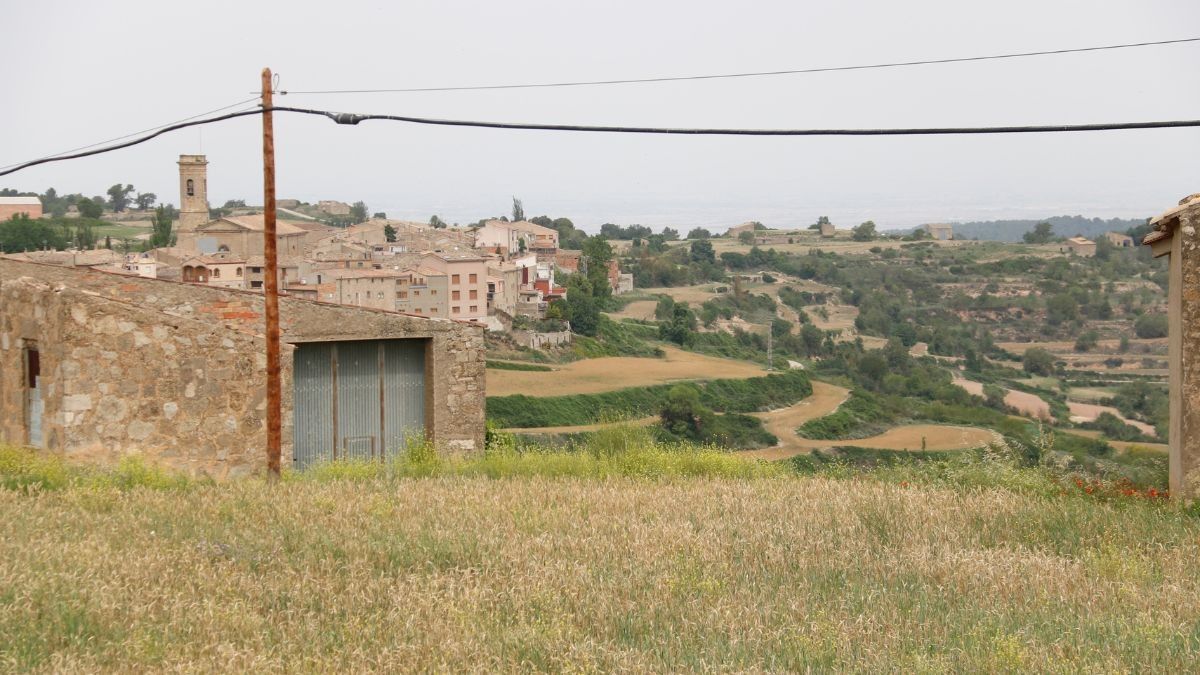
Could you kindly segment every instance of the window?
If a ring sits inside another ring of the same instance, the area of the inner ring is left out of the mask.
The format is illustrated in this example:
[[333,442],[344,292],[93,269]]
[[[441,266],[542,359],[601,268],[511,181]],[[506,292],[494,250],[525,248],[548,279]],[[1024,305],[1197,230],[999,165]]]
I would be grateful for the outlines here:
[[438,309],[437,307],[432,307],[430,311],[430,313],[435,314],[437,313]]
[[458,290],[453,290],[452,293],[452,300],[456,301],[460,299],[460,291]]
[[236,269],[236,276],[238,277],[242,277],[243,275],[243,268],[239,267],[237,268]]
[[220,272],[219,268],[213,268],[211,272],[211,277],[214,278],[219,278],[220,276]]
[[474,305],[470,306],[469,311],[472,313],[477,313],[478,311],[478,307],[477,305]]
[[251,283],[251,288],[262,288],[263,282],[260,280],[252,280]]
[[478,275],[475,273],[471,273],[469,276],[469,283],[472,284],[477,284],[478,282]]
[[194,181],[191,179],[187,179],[186,184],[186,194],[189,196],[194,196]]
[[384,294],[382,291],[378,291],[380,292],[377,292],[377,299],[381,300],[384,298]]
[[452,313],[455,314],[459,314],[461,309],[461,307],[456,305],[452,307]]
[[460,284],[460,275],[458,274],[453,274],[451,279],[451,283],[454,284]]
[[477,289],[471,289],[469,292],[469,299],[474,300],[478,299],[478,293]]
[[433,295],[437,295],[437,289],[431,289],[430,294]]
[[407,291],[400,291],[397,296],[401,299],[407,299],[408,295]]
[[414,290],[413,293],[415,297],[419,297],[421,294],[419,290]]

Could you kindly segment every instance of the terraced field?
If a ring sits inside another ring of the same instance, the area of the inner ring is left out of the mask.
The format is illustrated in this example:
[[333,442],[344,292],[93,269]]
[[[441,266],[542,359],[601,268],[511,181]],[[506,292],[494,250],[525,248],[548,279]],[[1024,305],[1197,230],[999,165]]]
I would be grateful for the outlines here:
[[532,396],[555,396],[592,393],[690,380],[741,379],[765,375],[764,369],[757,364],[702,355],[664,346],[665,358],[607,357],[582,360],[561,366],[550,372],[489,370],[487,376],[487,396],[503,396],[517,394]]

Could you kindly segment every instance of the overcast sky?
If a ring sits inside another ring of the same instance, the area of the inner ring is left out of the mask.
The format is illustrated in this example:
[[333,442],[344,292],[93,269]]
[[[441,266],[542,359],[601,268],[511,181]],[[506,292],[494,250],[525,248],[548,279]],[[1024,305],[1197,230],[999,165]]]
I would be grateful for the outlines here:
[[[837,2],[391,2],[323,1],[87,2],[0,0],[0,55],[7,94],[0,109],[0,165],[10,164],[162,124],[248,98],[258,89],[260,68],[271,66],[290,90],[384,88],[623,78],[787,69],[966,56],[1193,37],[1200,33],[1200,1],[1177,1]],[[1068,215],[1146,217],[1200,190],[1199,129],[1010,136],[881,138],[706,138],[438,128],[381,121],[340,127],[326,119],[280,114],[276,118],[279,196],[364,202],[395,217],[465,222],[508,212],[512,195],[522,198],[528,215],[568,216],[591,231],[603,223],[722,227],[753,219],[774,227],[803,226],[826,214],[845,227],[872,218],[884,229],[937,221]],[[485,92],[284,96],[277,103],[362,112],[529,122],[767,128],[1008,125],[1200,118],[1200,43],[1082,54],[882,70],[693,82]],[[118,180],[178,204],[177,155],[202,152],[208,156],[211,204],[235,198],[262,203],[260,120],[251,117],[171,134],[127,151],[40,167],[0,179],[0,187],[100,194]]]

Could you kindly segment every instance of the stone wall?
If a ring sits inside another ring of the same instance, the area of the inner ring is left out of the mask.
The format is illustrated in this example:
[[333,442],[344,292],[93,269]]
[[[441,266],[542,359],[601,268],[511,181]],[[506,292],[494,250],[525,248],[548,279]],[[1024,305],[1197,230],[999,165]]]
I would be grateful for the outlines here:
[[531,348],[538,349],[547,346],[557,346],[571,343],[571,335],[570,331],[548,332],[513,331],[512,336],[513,340],[519,345]]
[[[41,358],[46,448],[74,457],[110,461],[129,453],[140,453],[154,461],[189,473],[228,477],[265,468],[265,348],[263,338],[263,297],[257,293],[105,274],[100,272],[0,260],[0,441],[25,444],[24,348],[35,341]],[[284,466],[291,462],[292,343],[389,338],[424,339],[429,345],[426,369],[426,431],[434,442],[446,448],[465,451],[483,448],[485,365],[482,326],[285,298],[281,298]]]

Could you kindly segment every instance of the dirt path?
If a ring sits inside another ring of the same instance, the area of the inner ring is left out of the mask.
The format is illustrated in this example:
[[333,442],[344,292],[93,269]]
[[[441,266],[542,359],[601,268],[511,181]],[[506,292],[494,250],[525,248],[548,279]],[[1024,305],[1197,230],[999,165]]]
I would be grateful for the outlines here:
[[789,407],[763,413],[754,413],[753,415],[763,420],[766,429],[786,445],[790,439],[803,440],[796,437],[795,429],[807,422],[833,413],[845,402],[851,392],[847,389],[828,383],[812,380],[813,394],[801,401]]
[[1157,432],[1153,426],[1141,421],[1127,419],[1117,409],[1112,407],[1073,401],[1067,402],[1070,413],[1070,421],[1075,423],[1096,421],[1100,414],[1107,412],[1115,416],[1126,424],[1139,429],[1142,433],[1152,436],[1156,436]]
[[[1010,389],[1005,389],[1005,404],[1025,415],[1038,419],[1048,420],[1052,418],[1049,405],[1046,401],[1035,395]],[[983,383],[959,378],[952,381],[959,387],[976,396],[983,396]]]

